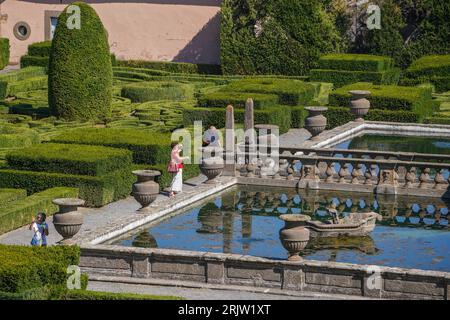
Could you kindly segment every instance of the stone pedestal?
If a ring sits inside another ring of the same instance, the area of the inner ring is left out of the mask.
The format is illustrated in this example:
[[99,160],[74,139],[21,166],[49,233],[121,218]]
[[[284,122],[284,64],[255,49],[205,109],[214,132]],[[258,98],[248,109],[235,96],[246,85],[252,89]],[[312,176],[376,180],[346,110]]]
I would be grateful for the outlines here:
[[370,95],[371,93],[370,91],[358,90],[353,90],[348,92],[353,95],[352,96],[350,103],[350,111],[351,111],[354,116],[355,114],[356,120],[354,121],[362,122],[364,121],[363,117],[367,114],[370,108],[370,101],[366,99],[366,96]]
[[225,137],[225,163],[223,173],[224,176],[236,176],[236,167],[235,152],[236,148],[235,143],[235,134],[234,129],[235,131],[234,118],[234,111],[233,106],[229,105],[226,110]]
[[54,215],[53,219],[53,223],[57,232],[65,239],[71,238],[78,233],[83,223],[83,215],[77,211],[79,207],[84,205],[85,201],[80,199],[72,198],[61,198],[51,201],[55,204],[59,206],[59,211]]
[[308,107],[304,109],[309,112],[309,116],[305,119],[305,129],[306,129],[311,133],[312,137],[312,139],[316,139],[319,134],[325,130],[327,123],[327,118],[321,114],[329,109],[326,107]]

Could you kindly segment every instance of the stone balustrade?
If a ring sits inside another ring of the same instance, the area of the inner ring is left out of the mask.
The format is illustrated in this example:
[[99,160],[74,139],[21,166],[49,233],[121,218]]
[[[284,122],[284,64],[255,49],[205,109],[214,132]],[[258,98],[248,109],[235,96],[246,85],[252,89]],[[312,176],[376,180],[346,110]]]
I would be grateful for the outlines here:
[[418,196],[443,197],[450,197],[448,190],[450,164],[443,163],[408,161],[396,159],[351,158],[332,156],[312,155],[294,155],[285,150],[281,155],[277,154],[278,158],[274,158],[270,161],[261,157],[261,153],[246,153],[238,152],[237,159],[250,159],[244,163],[240,161],[237,166],[238,175],[241,179],[240,183],[245,183],[259,185],[284,186],[311,189],[369,192],[380,194],[392,194]]

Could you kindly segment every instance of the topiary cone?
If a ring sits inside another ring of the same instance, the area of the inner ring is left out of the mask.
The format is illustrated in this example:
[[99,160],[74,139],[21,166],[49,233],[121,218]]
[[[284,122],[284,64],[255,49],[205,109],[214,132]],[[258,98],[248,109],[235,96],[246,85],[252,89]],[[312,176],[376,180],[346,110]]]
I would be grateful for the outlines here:
[[[50,53],[48,85],[49,83],[48,95],[50,108],[53,115],[66,120],[92,120],[106,118],[110,113],[112,94],[112,65],[106,31],[100,19],[94,9],[84,2],[74,2],[62,12],[59,17]],[[80,14],[79,18],[80,28],[68,28],[77,11],[67,11],[72,6],[78,6]]]

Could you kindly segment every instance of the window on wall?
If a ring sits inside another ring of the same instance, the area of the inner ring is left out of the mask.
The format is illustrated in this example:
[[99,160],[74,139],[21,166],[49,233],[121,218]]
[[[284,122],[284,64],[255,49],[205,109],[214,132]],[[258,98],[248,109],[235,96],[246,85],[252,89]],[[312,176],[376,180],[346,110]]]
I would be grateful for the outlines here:
[[56,17],[50,17],[50,40],[52,40],[54,36],[55,28],[56,30],[57,20],[58,18]]
[[59,16],[61,12],[60,11],[56,11],[46,10],[44,14],[44,18],[45,22],[44,26],[45,28],[45,40],[51,40],[53,39],[57,23],[58,17]]

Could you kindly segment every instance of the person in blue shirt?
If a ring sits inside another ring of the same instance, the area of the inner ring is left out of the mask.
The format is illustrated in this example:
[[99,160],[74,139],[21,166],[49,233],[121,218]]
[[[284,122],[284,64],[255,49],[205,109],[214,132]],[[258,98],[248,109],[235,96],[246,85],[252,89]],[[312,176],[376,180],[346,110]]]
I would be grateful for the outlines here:
[[30,223],[29,230],[33,230],[33,237],[31,241],[31,245],[34,246],[47,246],[47,237],[49,233],[48,226],[46,222],[45,223],[46,218],[46,214],[42,212],[41,212],[37,214],[35,220],[34,218],[31,224]]

